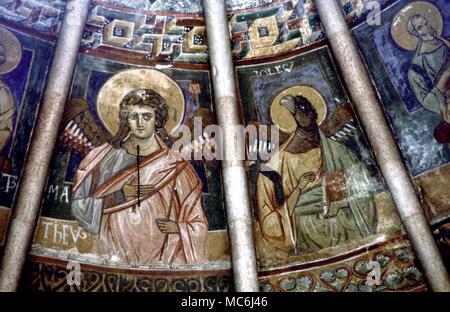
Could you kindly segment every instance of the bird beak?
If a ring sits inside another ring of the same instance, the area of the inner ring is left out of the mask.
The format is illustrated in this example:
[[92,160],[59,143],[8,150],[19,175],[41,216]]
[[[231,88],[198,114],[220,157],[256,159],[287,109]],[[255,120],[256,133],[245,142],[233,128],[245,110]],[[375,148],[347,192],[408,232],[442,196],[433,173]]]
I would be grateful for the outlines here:
[[287,96],[280,100],[280,105],[283,107],[287,108],[292,115],[295,115],[296,113],[296,109],[294,101],[294,98],[291,96]]

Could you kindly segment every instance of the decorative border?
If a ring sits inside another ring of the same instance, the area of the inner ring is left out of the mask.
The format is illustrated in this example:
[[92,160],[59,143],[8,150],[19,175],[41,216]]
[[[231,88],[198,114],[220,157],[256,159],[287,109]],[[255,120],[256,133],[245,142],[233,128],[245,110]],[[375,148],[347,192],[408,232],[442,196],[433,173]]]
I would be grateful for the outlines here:
[[[122,60],[141,60],[150,65],[157,63],[177,63],[208,64],[208,52],[205,31],[205,22],[202,14],[147,11],[114,5],[110,3],[115,1],[93,1],[82,41],[82,51],[108,58],[108,54],[119,54]],[[230,11],[229,20],[232,51],[236,61],[250,59],[263,58],[291,51],[323,39],[323,34],[316,10],[311,0],[285,0],[283,1],[271,1],[267,5],[255,8]],[[65,12],[65,1],[29,0],[13,1],[0,5],[1,19],[37,35],[47,37],[52,40],[56,40]]]
[[[370,251],[362,251],[357,255],[351,254],[345,259],[332,263],[320,264],[304,269],[283,273],[260,272],[260,285],[262,291],[295,292],[379,292],[406,291],[428,291],[424,275],[418,265],[410,244],[406,239],[400,237],[378,245]],[[70,269],[70,262],[57,259],[52,259],[36,256],[30,256],[25,268],[21,285],[21,289],[35,291],[47,291],[70,292],[74,291],[93,292],[206,292],[232,291],[232,282],[231,269],[227,270],[188,271],[178,270],[153,270],[113,269],[80,263],[81,277],[79,285],[68,285],[67,280]],[[374,270],[378,265],[379,275]]]
[[361,250],[359,254],[331,264],[319,265],[305,269],[297,270],[281,274],[267,272],[264,277],[259,278],[262,291],[273,292],[322,292],[326,291],[337,292],[379,292],[402,291],[426,291],[428,288],[425,281],[424,275],[418,265],[410,244],[408,240],[401,238],[383,243],[368,251]]
[[80,264],[81,271],[80,281],[79,285],[68,283],[71,265],[70,262],[34,256],[30,256],[28,261],[24,268],[23,277],[21,282],[20,289],[30,291],[61,292],[223,292],[230,291],[232,286],[231,270],[191,271],[181,271],[177,270],[165,271],[121,270],[111,270],[103,267]]
[[[98,50],[105,51],[116,51],[129,58],[132,52],[133,59],[140,58],[150,63],[198,63],[203,64],[208,62],[208,52],[205,31],[205,22],[203,16],[190,14],[178,14],[138,11],[129,9],[125,10],[94,1],[85,31],[83,41],[84,52],[88,53]],[[229,16],[229,21],[232,52],[236,61],[266,57],[285,53],[313,43],[323,38],[323,33],[315,7],[310,0],[291,0],[281,2],[274,6],[258,10],[246,10],[233,13]]]

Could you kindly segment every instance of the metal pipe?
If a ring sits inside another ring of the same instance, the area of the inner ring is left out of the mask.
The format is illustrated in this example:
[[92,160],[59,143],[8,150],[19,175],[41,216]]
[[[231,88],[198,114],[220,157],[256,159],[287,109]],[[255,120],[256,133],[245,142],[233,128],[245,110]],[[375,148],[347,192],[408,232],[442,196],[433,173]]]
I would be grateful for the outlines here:
[[420,202],[410,177],[404,164],[400,153],[385,117],[369,75],[361,56],[343,15],[340,4],[335,0],[314,0],[325,32],[328,39],[346,84],[363,126],[366,131],[380,168],[397,208],[402,221],[431,287],[435,291],[450,291],[450,282],[438,248],[434,239]]
[[65,13],[47,81],[42,104],[34,130],[25,164],[17,192],[17,196],[14,208],[0,270],[0,291],[16,291],[18,286],[23,266],[27,256],[28,249],[33,237],[36,222],[40,210],[42,197],[46,184],[49,166],[53,152],[64,110],[65,103],[69,92],[80,45],[89,10],[90,0],[71,0],[67,2]]
[[243,159],[238,156],[243,154],[244,143],[242,137],[237,135],[235,126],[241,124],[238,111],[234,69],[231,54],[229,30],[224,0],[204,0],[203,2],[207,33],[216,114],[220,126],[223,130],[224,134],[223,148],[224,152],[224,158],[222,162],[222,170],[225,194],[226,213],[232,258],[235,290],[241,292],[255,292],[259,291],[258,277],[254,239],[246,173]]

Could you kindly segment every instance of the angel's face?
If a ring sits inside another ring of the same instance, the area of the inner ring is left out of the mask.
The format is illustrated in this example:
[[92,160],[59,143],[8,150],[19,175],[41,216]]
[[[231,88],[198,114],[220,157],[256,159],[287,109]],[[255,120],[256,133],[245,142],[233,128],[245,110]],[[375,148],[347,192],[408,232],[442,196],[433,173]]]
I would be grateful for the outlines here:
[[134,105],[128,108],[127,120],[130,130],[131,135],[132,135],[139,139],[146,139],[152,137],[155,133],[155,127],[156,123],[155,116],[155,109],[149,106],[144,106]]
[[434,39],[433,32],[434,34],[434,30],[428,21],[424,17],[420,16],[419,16],[411,21],[413,25],[415,30],[420,38],[425,41],[432,40]]

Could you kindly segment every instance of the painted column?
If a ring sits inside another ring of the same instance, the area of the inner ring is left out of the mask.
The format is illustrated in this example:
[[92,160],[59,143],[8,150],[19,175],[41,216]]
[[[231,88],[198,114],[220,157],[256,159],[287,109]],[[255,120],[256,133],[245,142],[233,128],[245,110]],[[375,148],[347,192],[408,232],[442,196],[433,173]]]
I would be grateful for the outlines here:
[[437,246],[410,177],[404,164],[399,150],[386,120],[375,90],[355,42],[345,20],[339,3],[335,0],[314,0],[325,32],[361,121],[366,131],[382,173],[399,212],[400,217],[404,225],[431,287],[435,291],[450,291],[450,285],[449,278]]
[[226,211],[229,237],[230,241],[234,276],[235,291],[254,292],[259,291],[258,276],[254,243],[254,239],[246,173],[242,156],[244,151],[244,139],[234,131],[240,122],[237,104],[237,98],[233,64],[231,53],[229,30],[224,0],[204,0],[203,3],[206,23],[207,35],[216,113],[219,124],[224,133],[222,171],[224,183]]
[[61,28],[58,41],[56,45],[42,103],[34,130],[25,164],[19,184],[3,257],[0,269],[0,291],[16,291],[18,286],[23,266],[34,234],[35,226],[39,213],[43,194],[46,184],[49,166],[63,113],[65,104],[69,91],[81,41],[89,9],[90,0],[69,0],[66,6],[65,15]]

